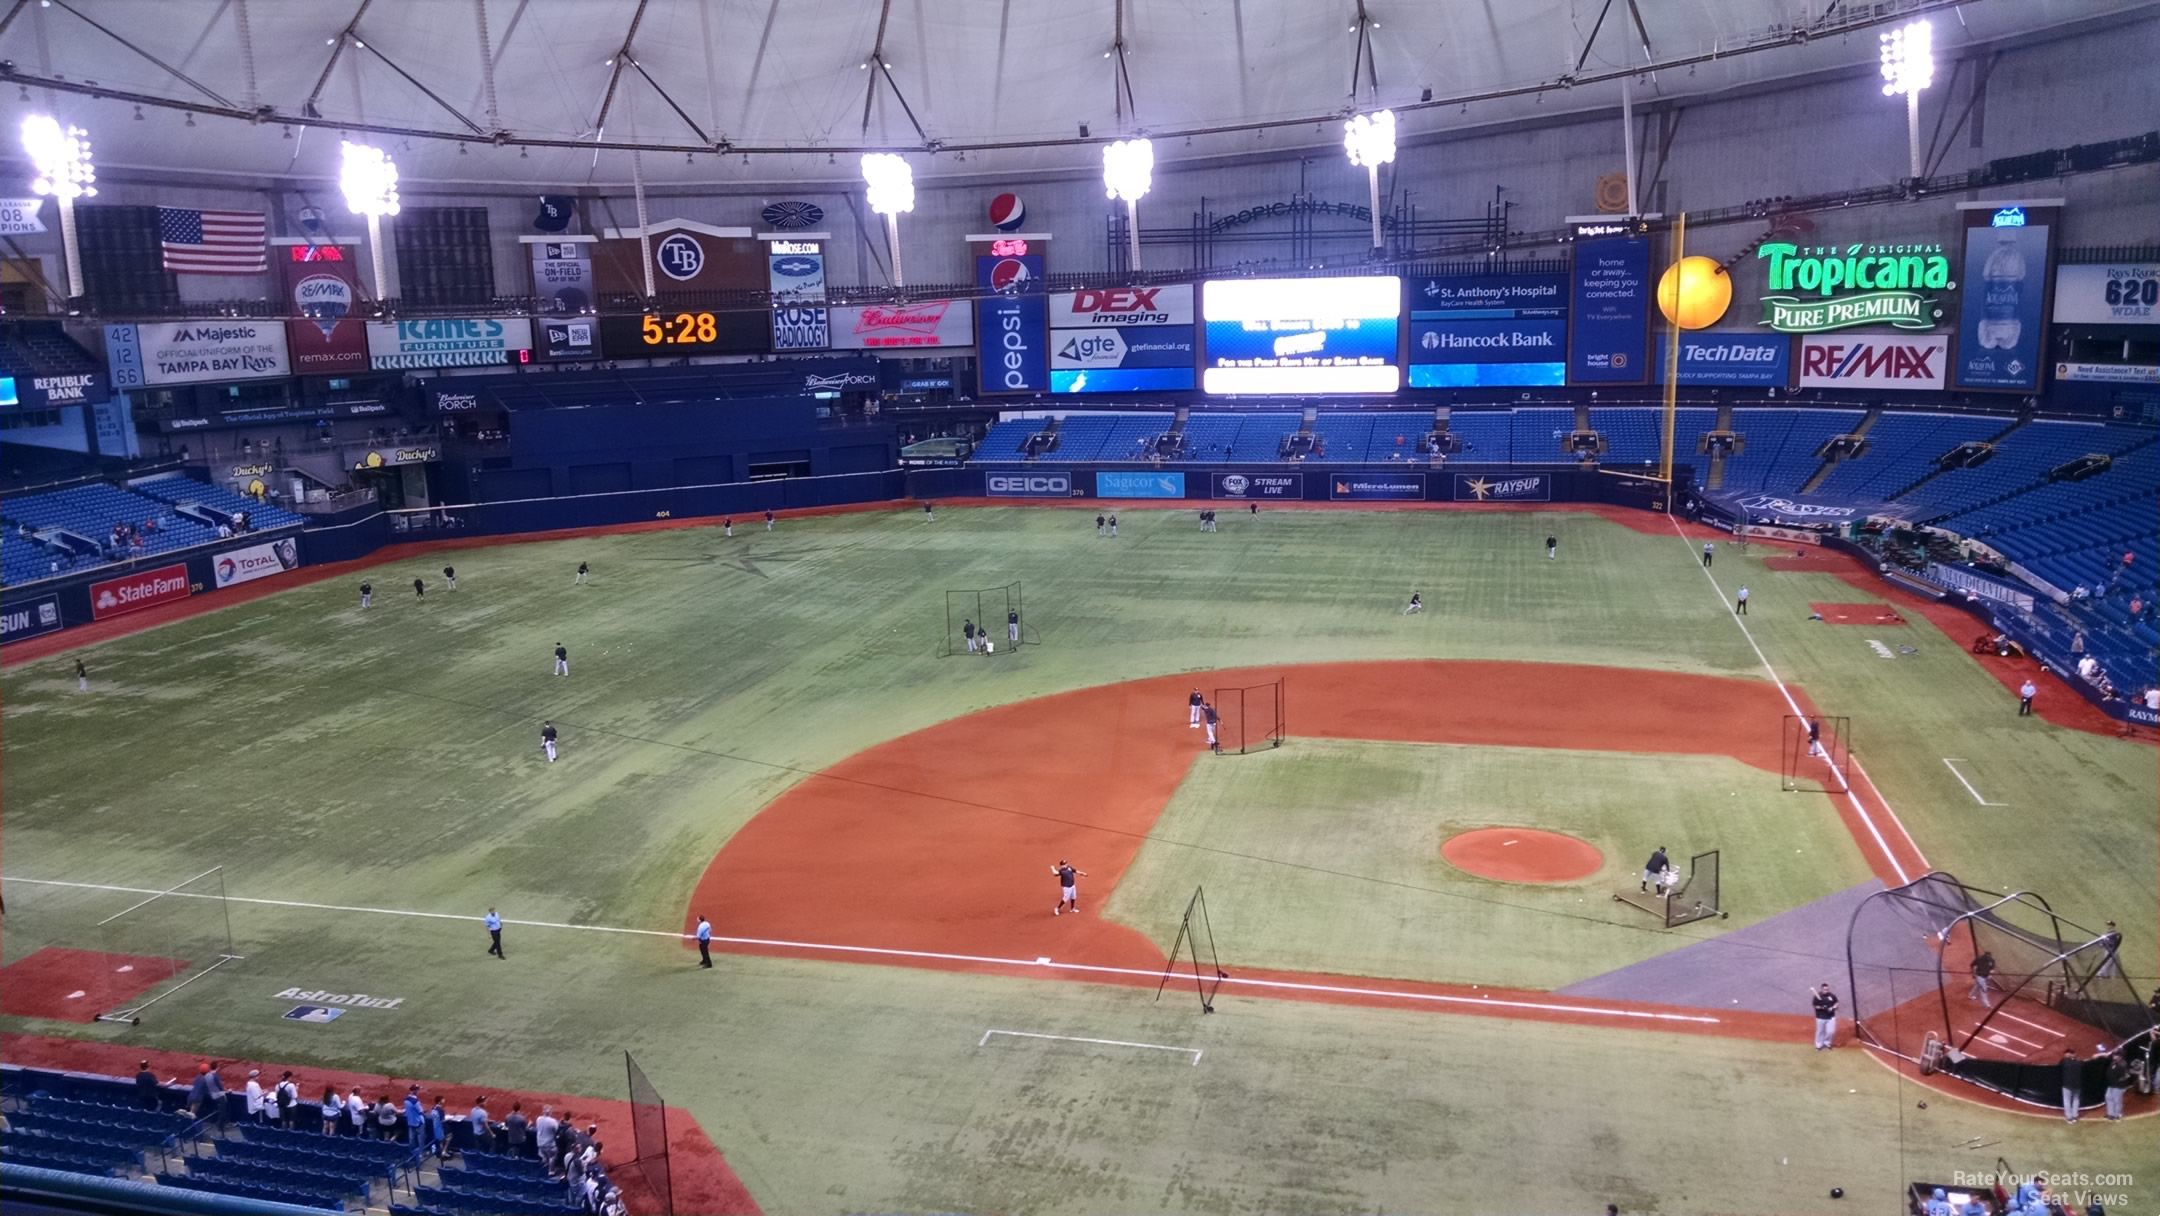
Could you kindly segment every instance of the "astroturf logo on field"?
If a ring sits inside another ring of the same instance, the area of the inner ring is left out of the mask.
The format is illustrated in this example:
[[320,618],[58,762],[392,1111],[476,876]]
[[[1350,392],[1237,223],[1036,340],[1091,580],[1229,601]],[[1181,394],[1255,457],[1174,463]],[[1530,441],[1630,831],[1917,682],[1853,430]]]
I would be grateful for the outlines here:
[[1939,244],[1856,243],[1841,249],[1825,246],[1800,247],[1788,242],[1771,242],[1758,249],[1756,256],[1769,262],[1761,323],[1782,332],[1809,333],[1880,324],[1906,329],[1933,329],[1943,312],[1929,292],[1952,289],[1949,261]]
[[363,993],[340,993],[294,988],[288,988],[274,994],[276,999],[359,1008],[394,1009],[403,1004],[405,997],[389,998],[376,997]]

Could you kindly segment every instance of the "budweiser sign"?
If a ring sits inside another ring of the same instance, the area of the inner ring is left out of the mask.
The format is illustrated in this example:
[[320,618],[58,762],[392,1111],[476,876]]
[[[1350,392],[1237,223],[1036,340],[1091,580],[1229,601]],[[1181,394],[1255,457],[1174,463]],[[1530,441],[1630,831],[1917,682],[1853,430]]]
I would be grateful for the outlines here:
[[838,306],[829,310],[831,345],[838,349],[892,349],[967,346],[973,343],[973,310],[971,301],[938,299],[891,305]]
[[192,594],[192,587],[185,564],[176,564],[95,583],[89,589],[94,619],[101,619],[186,598]]

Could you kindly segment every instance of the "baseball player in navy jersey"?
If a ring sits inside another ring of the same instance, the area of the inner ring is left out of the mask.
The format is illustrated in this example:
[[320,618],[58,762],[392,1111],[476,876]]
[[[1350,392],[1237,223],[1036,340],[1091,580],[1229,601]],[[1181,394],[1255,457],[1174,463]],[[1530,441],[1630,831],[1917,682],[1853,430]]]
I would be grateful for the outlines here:
[[1221,750],[1218,740],[1219,713],[1213,704],[1202,704],[1207,745],[1219,754]]
[[1204,715],[1205,699],[1200,689],[1195,686],[1189,697],[1189,728],[1194,729],[1201,727]]
[[1077,913],[1076,876],[1086,876],[1086,872],[1073,867],[1063,858],[1053,868],[1053,872],[1057,877],[1060,890],[1060,900],[1053,910],[1053,915],[1060,915],[1068,906]]

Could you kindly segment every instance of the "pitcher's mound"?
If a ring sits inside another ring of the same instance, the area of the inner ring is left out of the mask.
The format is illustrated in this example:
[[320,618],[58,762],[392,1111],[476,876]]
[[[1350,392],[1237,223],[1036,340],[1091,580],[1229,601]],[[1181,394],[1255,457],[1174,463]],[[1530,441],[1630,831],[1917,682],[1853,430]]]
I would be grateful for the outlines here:
[[1561,834],[1522,828],[1484,828],[1458,834],[1444,842],[1440,850],[1445,861],[1468,873],[1498,881],[1532,883],[1562,883],[1582,880],[1598,873],[1603,861],[1601,851],[1587,841]]

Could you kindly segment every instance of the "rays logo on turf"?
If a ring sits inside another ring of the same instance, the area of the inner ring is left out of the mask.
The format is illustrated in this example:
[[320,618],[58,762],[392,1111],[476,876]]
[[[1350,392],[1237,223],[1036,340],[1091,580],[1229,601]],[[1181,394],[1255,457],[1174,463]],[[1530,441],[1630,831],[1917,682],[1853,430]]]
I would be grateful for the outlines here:
[[988,217],[993,226],[999,231],[1008,232],[1016,231],[1025,222],[1026,214],[1023,200],[1015,193],[1005,192],[996,195],[990,203]]

